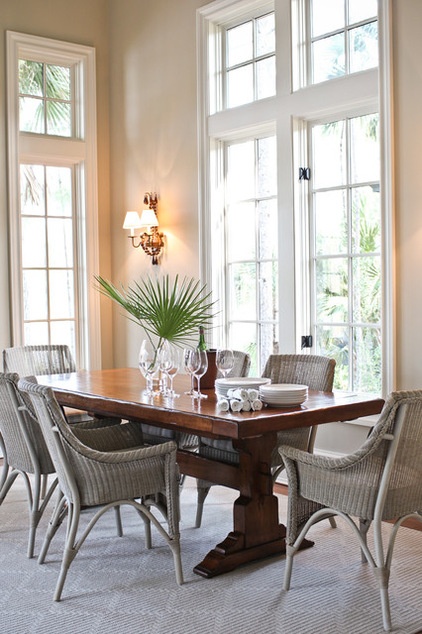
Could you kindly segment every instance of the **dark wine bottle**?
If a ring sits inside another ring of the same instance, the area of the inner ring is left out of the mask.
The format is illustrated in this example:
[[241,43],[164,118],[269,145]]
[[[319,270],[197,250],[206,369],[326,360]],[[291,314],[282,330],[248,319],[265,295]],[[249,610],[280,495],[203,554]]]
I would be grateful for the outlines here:
[[201,326],[199,328],[199,341],[198,346],[197,346],[199,350],[202,350],[206,351],[207,350],[207,346],[205,341],[204,328],[205,327]]

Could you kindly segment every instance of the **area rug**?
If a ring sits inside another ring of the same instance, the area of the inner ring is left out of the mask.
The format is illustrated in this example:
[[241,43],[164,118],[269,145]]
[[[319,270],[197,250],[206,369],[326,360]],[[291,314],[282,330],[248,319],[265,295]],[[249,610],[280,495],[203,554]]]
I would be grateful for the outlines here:
[[[249,634],[383,634],[378,588],[371,569],[360,562],[360,552],[349,528],[339,520],[337,529],[332,529],[327,520],[315,526],[310,534],[316,545],[299,553],[295,560],[290,592],[282,591],[285,557],[273,557],[212,579],[205,579],[193,573],[193,568],[213,546],[232,529],[232,504],[237,493],[221,487],[213,487],[205,503],[202,527],[195,530],[196,492],[194,479],[187,479],[181,497],[182,523],[182,553],[185,583],[181,588],[176,585],[171,553],[159,535],[153,533],[153,550],[147,551],[144,547],[142,522],[132,509],[123,510],[124,537],[117,538],[113,512],[106,514],[88,538],[70,569],[61,602],[53,602],[52,597],[59,570],[64,526],[55,537],[44,566],[26,558],[27,516],[24,484],[15,484],[0,509],[0,634]],[[390,594],[394,632],[398,634],[417,634],[422,628],[422,532],[402,528],[398,535],[390,582]],[[36,544],[37,554],[49,516],[49,511],[41,522]],[[286,497],[279,495],[280,517],[285,517]],[[391,529],[386,524],[385,535]]]

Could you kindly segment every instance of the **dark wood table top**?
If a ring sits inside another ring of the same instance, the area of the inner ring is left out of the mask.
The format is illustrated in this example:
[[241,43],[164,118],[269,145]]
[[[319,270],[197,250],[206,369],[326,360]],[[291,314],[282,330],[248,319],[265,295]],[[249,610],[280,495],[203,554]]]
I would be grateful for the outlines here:
[[135,367],[93,371],[81,371],[69,374],[44,376],[37,377],[40,383],[52,387],[60,403],[65,406],[91,411],[108,416],[115,416],[146,421],[164,427],[212,437],[239,439],[251,437],[285,429],[349,420],[364,416],[378,414],[382,408],[384,400],[374,395],[340,392],[328,393],[309,391],[308,399],[301,406],[282,408],[264,406],[262,410],[254,412],[218,412],[215,390],[202,390],[209,398],[199,400],[183,394],[190,387],[187,375],[176,375],[174,385],[180,397],[169,400],[161,396],[149,397],[145,395],[145,380]]

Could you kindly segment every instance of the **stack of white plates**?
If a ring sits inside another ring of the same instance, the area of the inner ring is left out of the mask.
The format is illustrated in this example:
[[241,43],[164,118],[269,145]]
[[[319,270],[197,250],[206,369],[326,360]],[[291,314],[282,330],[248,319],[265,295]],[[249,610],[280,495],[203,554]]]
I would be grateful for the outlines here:
[[260,399],[265,403],[271,406],[280,407],[296,406],[301,404],[308,398],[308,386],[297,384],[272,384],[268,385],[261,385],[259,389]]
[[216,395],[227,399],[227,394],[230,389],[235,389],[239,388],[244,389],[254,389],[259,390],[260,386],[270,384],[270,379],[261,377],[256,378],[250,377],[232,377],[228,378],[224,378],[216,379],[215,384]]

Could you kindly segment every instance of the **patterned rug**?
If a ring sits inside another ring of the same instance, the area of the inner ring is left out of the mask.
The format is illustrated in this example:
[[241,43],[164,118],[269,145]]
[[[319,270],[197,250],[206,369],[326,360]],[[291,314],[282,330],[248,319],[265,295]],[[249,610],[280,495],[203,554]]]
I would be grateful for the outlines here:
[[[204,579],[191,571],[208,551],[230,531],[232,503],[237,494],[221,487],[213,487],[205,503],[203,527],[194,529],[196,493],[194,480],[187,479],[181,496],[182,518],[182,551],[185,585],[176,586],[171,552],[158,534],[153,534],[153,550],[145,551],[141,521],[132,509],[123,510],[124,537],[117,538],[113,513],[106,514],[90,535],[70,568],[61,603],[53,602],[52,597],[59,569],[64,530],[63,526],[53,542],[45,564],[41,566],[26,557],[27,517],[24,485],[16,483],[0,509],[0,634],[157,634],[382,634],[383,630],[378,590],[371,568],[360,563],[360,552],[349,528],[339,520],[337,529],[332,529],[327,520],[315,526],[309,534],[316,546],[299,553],[295,560],[291,588],[288,594],[282,590],[285,557],[274,557],[212,579]],[[390,594],[394,632],[398,634],[414,634],[422,629],[422,532],[401,528],[398,535],[390,582]],[[49,516],[47,511],[37,535],[36,554]],[[286,496],[279,496],[281,519],[285,516]]]

